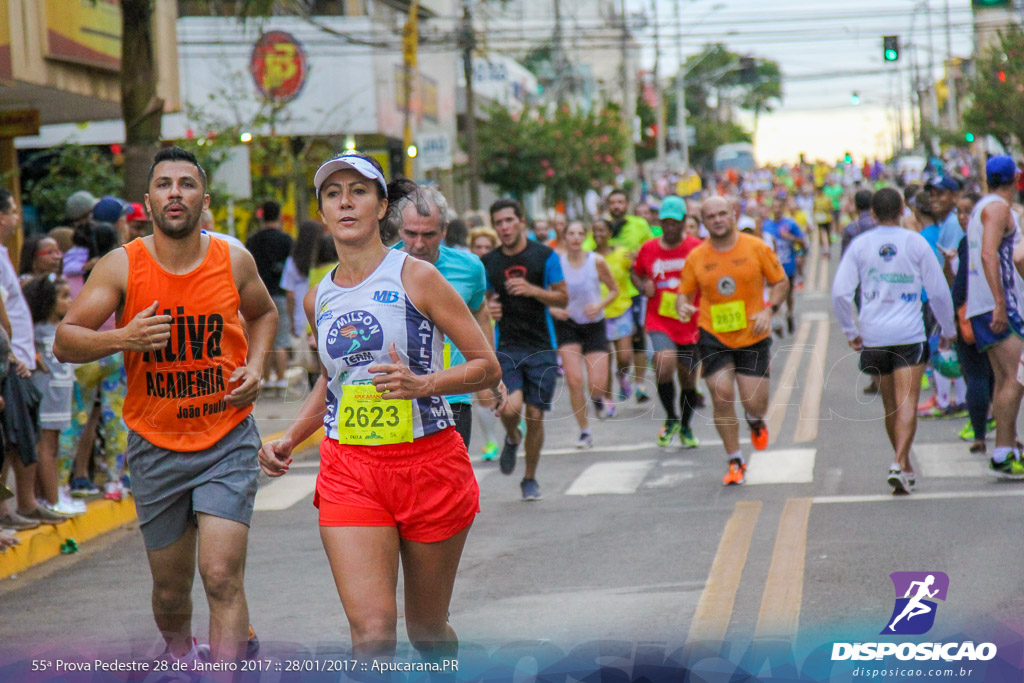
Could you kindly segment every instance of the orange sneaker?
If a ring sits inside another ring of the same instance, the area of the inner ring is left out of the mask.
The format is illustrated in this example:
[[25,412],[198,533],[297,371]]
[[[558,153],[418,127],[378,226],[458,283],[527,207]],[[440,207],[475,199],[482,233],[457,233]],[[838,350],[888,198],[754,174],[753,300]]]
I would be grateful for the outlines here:
[[758,426],[751,425],[751,441],[752,445],[755,450],[763,450],[767,449],[769,442],[769,435],[767,425],[762,421],[758,421]]
[[723,478],[722,482],[724,486],[744,484],[745,479],[744,474],[748,466],[739,459],[735,458],[729,461],[729,468],[727,473]]

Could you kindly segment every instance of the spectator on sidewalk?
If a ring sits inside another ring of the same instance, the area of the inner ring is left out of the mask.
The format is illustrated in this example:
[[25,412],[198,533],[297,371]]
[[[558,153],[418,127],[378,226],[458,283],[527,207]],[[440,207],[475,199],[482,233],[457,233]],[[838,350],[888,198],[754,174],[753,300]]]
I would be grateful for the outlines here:
[[[245,246],[255,259],[260,278],[269,292],[278,312],[278,326],[271,353],[267,355],[263,372],[263,387],[283,391],[287,386],[288,351],[291,345],[291,319],[288,313],[286,293],[281,287],[281,280],[286,262],[292,251],[293,239],[282,230],[281,205],[274,201],[265,201],[260,208],[260,229],[246,240]],[[271,380],[271,373],[277,379]]]

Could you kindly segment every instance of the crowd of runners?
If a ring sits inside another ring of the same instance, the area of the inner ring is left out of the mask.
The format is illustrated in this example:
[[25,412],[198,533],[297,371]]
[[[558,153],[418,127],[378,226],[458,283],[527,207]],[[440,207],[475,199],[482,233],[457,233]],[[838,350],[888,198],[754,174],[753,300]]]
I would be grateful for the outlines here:
[[[404,622],[411,644],[427,658],[453,656],[459,641],[447,618],[460,557],[480,503],[469,449],[474,428],[483,435],[481,457],[511,476],[525,455],[519,493],[524,501],[539,501],[546,418],[563,381],[578,430],[577,449],[593,449],[602,435],[590,420],[608,421],[628,402],[660,404],[658,447],[701,448],[692,424],[695,412],[709,404],[723,449],[722,485],[743,485],[748,467],[740,432],[755,450],[767,449],[772,342],[793,334],[804,267],[812,250],[837,268],[831,295],[839,324],[881,400],[893,457],[885,479],[895,494],[909,494],[917,483],[910,451],[918,418],[968,417],[960,435],[999,478],[1024,478],[1015,424],[1024,389],[1018,371],[1024,335],[1017,167],[1009,156],[989,159],[982,175],[932,173],[919,184],[896,183],[881,167],[787,167],[686,182],[634,202],[625,189],[610,188],[587,201],[588,214],[531,219],[516,199],[495,200],[483,221],[455,219],[442,192],[402,178],[389,183],[374,158],[352,151],[324,161],[314,178],[319,223],[303,224],[299,242],[317,246],[306,253],[272,232],[243,245],[201,228],[209,202],[206,173],[191,153],[168,147],[154,158],[144,210],[152,227],[89,260],[90,274],[72,301],[64,283],[44,272],[51,245],[38,242],[30,254],[42,272],[27,285],[27,300],[12,295],[0,323],[26,358],[11,366],[15,389],[31,376],[34,345],[19,324],[34,317],[46,363],[55,369],[119,358],[128,471],[153,580],[153,610],[170,658],[229,660],[254,654],[260,646],[249,622],[243,583],[247,539],[260,467],[271,478],[287,474],[295,446],[324,428],[316,493],[320,534],[358,655],[387,656],[395,651],[398,625],[397,571],[404,570]],[[260,388],[277,389],[285,372],[289,333],[309,334],[311,392],[283,436],[262,445],[250,411]],[[191,585],[198,568],[210,605],[210,644],[200,646],[192,636]],[[16,450],[24,433],[22,396],[5,391],[7,447]],[[17,223],[17,204],[0,192],[5,230]],[[43,501],[41,512],[18,508],[44,524],[65,519]],[[262,219],[271,223],[280,216],[268,203]],[[35,482],[25,478],[23,497],[35,496]],[[985,433],[995,429],[994,447],[989,458]],[[918,405],[924,383],[936,393]],[[266,263],[270,250],[288,257]]]

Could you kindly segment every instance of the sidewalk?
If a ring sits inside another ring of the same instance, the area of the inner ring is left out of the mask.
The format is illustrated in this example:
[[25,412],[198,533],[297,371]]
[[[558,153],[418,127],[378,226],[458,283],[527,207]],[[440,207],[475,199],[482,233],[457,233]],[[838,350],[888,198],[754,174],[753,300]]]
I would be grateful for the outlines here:
[[[89,501],[86,513],[56,525],[41,525],[34,529],[16,533],[22,544],[0,554],[0,580],[6,579],[55,557],[61,555],[61,546],[71,539],[79,545],[108,532],[135,521],[137,517],[133,499],[130,495],[119,501],[106,500],[101,497]],[[264,393],[256,402],[253,412],[261,436],[264,442],[275,439],[285,431],[301,407],[306,393],[298,393],[293,382],[293,389],[283,397]],[[322,429],[296,448],[296,453],[317,445],[322,438]]]

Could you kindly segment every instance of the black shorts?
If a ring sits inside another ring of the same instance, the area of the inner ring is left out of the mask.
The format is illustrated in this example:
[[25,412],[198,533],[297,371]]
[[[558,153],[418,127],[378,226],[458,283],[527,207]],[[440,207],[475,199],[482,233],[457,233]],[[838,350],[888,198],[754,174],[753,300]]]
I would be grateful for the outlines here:
[[557,386],[558,367],[556,350],[550,349],[531,351],[520,348],[499,348],[496,353],[502,370],[502,378],[510,395],[517,391],[523,391],[523,401],[544,411],[550,411]]
[[771,337],[768,337],[752,345],[735,348],[726,345],[710,332],[700,328],[697,346],[705,377],[709,377],[727,366],[732,366],[737,374],[766,378],[770,376]]
[[582,353],[609,351],[609,343],[607,338],[606,325],[603,319],[597,322],[580,324],[570,319],[565,321],[554,320],[554,326],[557,343],[559,348],[568,344],[579,344],[582,348]]
[[925,341],[913,344],[884,346],[880,347],[864,347],[861,352],[860,359],[860,370],[866,374],[875,376],[888,375],[900,368],[914,366],[925,363],[930,359],[930,353],[929,346]]
[[464,444],[468,448],[470,442],[472,429],[472,403],[450,403],[450,407],[453,413],[455,429],[462,439]]

